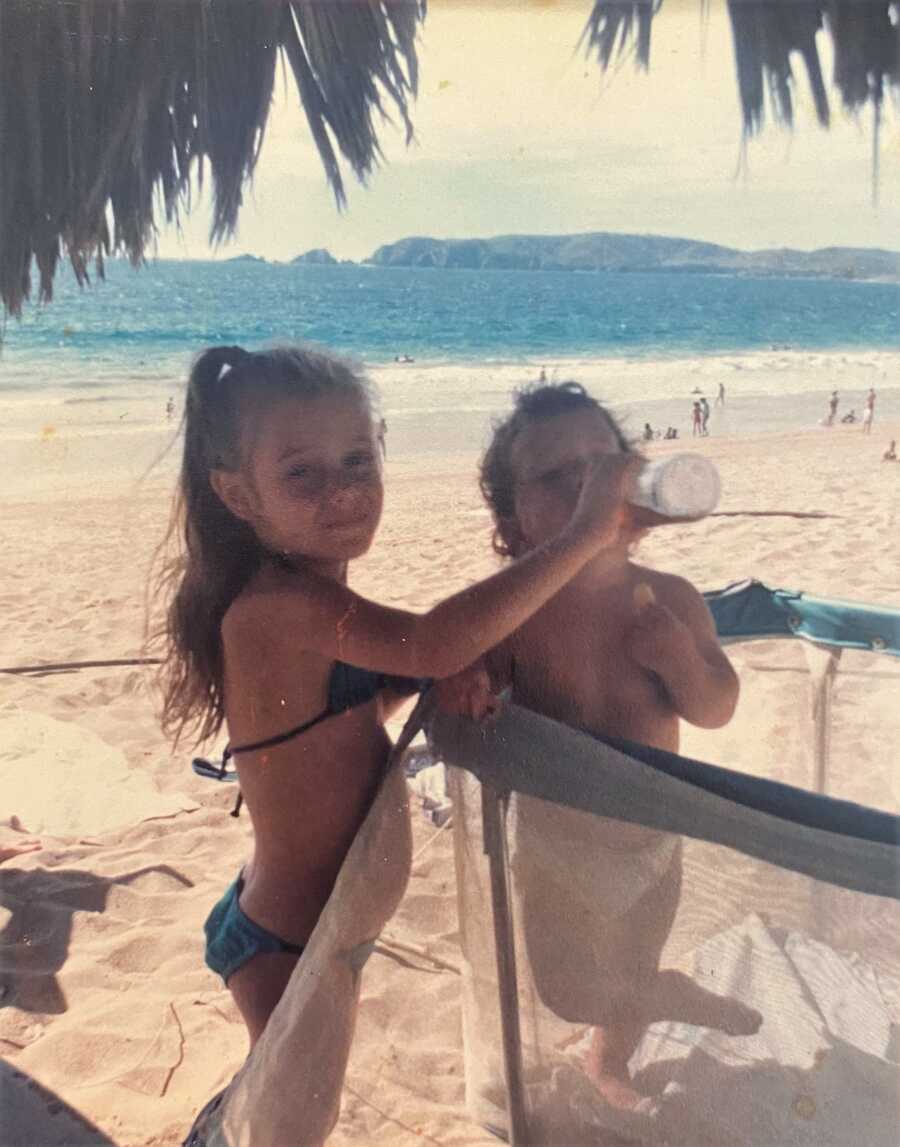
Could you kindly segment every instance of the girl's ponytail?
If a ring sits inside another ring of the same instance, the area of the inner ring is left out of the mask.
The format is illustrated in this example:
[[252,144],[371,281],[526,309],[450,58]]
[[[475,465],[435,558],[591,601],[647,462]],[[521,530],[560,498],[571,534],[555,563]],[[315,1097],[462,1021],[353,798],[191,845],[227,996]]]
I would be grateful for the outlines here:
[[237,346],[212,347],[197,357],[190,374],[184,418],[184,445],[177,513],[183,555],[168,574],[178,584],[169,607],[166,628],[167,656],[164,668],[163,728],[176,740],[186,726],[195,726],[199,740],[217,733],[224,717],[223,672],[220,628],[225,612],[263,560],[264,552],[251,526],[230,513],[210,484],[210,470],[217,468],[235,469],[240,461],[240,430],[238,405],[240,397],[239,369],[255,357]]
[[164,699],[162,717],[164,730],[175,738],[192,726],[200,740],[216,734],[224,718],[221,624],[227,610],[267,556],[251,525],[233,516],[214,491],[209,474],[215,469],[238,470],[242,465],[242,432],[245,422],[261,405],[287,397],[313,398],[325,394],[348,394],[371,405],[374,397],[360,368],[328,352],[306,347],[288,347],[250,353],[235,345],[205,349],[195,360],[189,378],[183,426],[184,448],[176,511],[170,532],[181,534],[181,555],[164,569],[159,586],[171,594],[165,629],[166,657],[162,672]]
[[225,368],[232,369],[251,356],[238,345],[232,346],[218,346],[209,348],[201,353],[195,361],[190,375],[189,390],[193,389],[197,393],[206,393],[222,378]]

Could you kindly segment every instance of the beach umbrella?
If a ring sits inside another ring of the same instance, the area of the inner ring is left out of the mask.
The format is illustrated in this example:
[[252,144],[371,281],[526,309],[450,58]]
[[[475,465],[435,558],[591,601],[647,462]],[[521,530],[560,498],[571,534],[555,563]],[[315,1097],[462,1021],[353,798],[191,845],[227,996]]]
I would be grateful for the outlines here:
[[[102,276],[104,257],[121,253],[137,264],[152,247],[159,223],[189,209],[193,175],[211,180],[213,202],[212,242],[228,237],[235,228],[245,186],[260,154],[279,58],[285,60],[339,206],[345,198],[341,161],[363,182],[379,159],[377,128],[381,118],[398,117],[412,138],[409,106],[417,87],[416,32],[426,10],[425,0],[1,0],[0,5],[0,295],[5,311],[17,315],[32,289],[32,266],[37,266],[39,297],[49,300],[60,259],[67,254],[79,283],[86,282],[91,265]],[[761,127],[767,89],[776,117],[792,123],[795,80],[791,57],[803,58],[820,122],[828,124],[829,108],[817,37],[828,34],[834,46],[834,82],[846,107],[854,111],[871,104],[878,121],[887,89],[900,85],[900,22],[896,0],[728,0],[735,42],[736,69],[747,135]],[[651,25],[664,0],[587,0],[584,45],[605,68],[632,44],[641,67],[649,64]]]

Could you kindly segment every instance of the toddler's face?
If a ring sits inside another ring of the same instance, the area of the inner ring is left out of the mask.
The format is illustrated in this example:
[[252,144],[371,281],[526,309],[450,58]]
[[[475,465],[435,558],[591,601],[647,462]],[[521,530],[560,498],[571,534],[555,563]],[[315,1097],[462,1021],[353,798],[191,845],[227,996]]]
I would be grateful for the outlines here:
[[310,399],[285,398],[267,407],[254,418],[244,450],[249,462],[247,477],[252,525],[262,540],[272,549],[313,559],[346,561],[364,554],[371,544],[381,516],[383,499],[381,434],[364,399],[351,396],[324,396]]
[[511,455],[515,492],[515,522],[510,524],[512,532],[519,536],[513,539],[513,552],[529,550],[557,535],[569,522],[578,500],[586,465],[593,455],[622,452],[616,435],[604,413],[594,410],[579,410],[535,421],[523,429],[512,442]]

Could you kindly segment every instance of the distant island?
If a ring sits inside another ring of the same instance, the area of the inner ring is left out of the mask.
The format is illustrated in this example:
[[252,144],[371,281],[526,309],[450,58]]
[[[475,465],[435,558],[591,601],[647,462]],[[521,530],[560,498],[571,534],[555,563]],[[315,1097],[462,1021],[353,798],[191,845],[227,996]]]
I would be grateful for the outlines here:
[[338,261],[335,258],[329,251],[323,248],[315,248],[300,254],[291,261],[292,264],[306,265],[336,265]]
[[508,235],[485,239],[443,239],[412,237],[379,247],[366,263],[381,267],[415,267],[523,270],[704,273],[732,275],[787,277],[816,277],[862,280],[900,280],[900,253],[874,248],[830,247],[808,252],[786,248],[748,252],[706,242],[659,236],[597,232],[573,235],[551,236]]
[[[745,251],[698,240],[650,235],[595,232],[571,235],[511,235],[488,238],[446,239],[412,236],[378,247],[372,255],[358,264],[348,259],[337,260],[326,248],[313,248],[289,260],[293,266],[361,266],[483,270],[492,269],[532,271],[697,273],[761,277],[798,277],[900,282],[900,253],[878,248],[827,247],[809,252],[788,248]],[[266,264],[265,258],[244,253],[225,262]]]

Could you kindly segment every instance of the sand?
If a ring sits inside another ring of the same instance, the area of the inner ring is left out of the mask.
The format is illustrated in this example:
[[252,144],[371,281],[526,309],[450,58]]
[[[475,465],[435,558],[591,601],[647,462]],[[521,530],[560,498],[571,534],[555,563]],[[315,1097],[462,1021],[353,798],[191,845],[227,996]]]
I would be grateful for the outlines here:
[[[2,1079],[3,1143],[114,1142],[124,1147],[179,1144],[200,1105],[232,1076],[245,1055],[245,1033],[229,995],[203,964],[201,922],[250,850],[250,820],[229,817],[234,790],[193,777],[188,745],[174,753],[159,731],[152,669],[133,665],[0,678],[0,823],[0,906],[0,1048],[7,1065]],[[881,452],[900,427],[884,425],[868,440],[855,427],[702,441],[698,447],[720,466],[725,491],[722,512],[769,511],[780,516],[721,516],[693,526],[660,528],[642,544],[641,558],[712,589],[742,578],[900,608],[900,464],[882,464]],[[55,441],[54,475],[7,495],[0,666],[141,656],[148,568],[169,514],[171,464],[138,486],[104,470],[104,453],[118,442],[112,434],[81,450],[78,475],[67,476],[65,444]],[[407,895],[365,970],[358,1027],[334,1143],[485,1144],[497,1141],[468,1119],[463,1104],[459,953],[451,832],[436,829],[413,807],[415,863]],[[475,451],[389,458],[386,516],[374,549],[352,574],[356,588],[388,603],[419,609],[493,569],[488,521],[476,491]],[[749,681],[735,722],[720,733],[687,732],[684,750],[708,760],[776,776],[785,760],[800,761],[805,699],[795,648],[771,644],[743,648],[737,657]],[[838,795],[896,810],[899,796],[883,748],[897,732],[896,675],[841,678],[837,697],[833,782]]]

